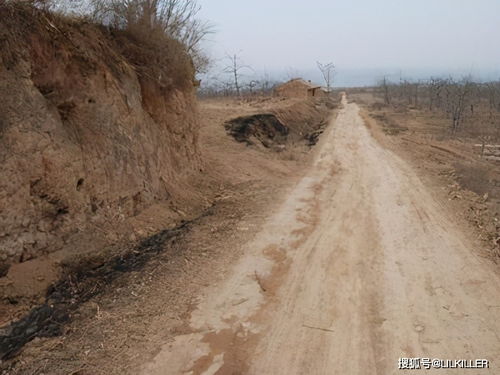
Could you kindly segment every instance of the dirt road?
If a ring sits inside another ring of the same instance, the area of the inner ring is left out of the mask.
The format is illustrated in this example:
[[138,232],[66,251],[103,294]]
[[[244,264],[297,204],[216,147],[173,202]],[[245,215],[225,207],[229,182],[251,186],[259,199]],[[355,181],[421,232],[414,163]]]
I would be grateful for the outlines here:
[[189,334],[180,335],[160,348],[154,360],[143,367],[142,374],[397,374],[399,357],[424,357],[448,359],[487,359],[491,361],[490,370],[432,370],[426,373],[447,374],[500,374],[500,279],[488,260],[478,256],[472,242],[406,163],[377,143],[363,124],[357,104],[348,104],[344,98],[344,107],[319,144],[315,161],[310,171],[290,193],[283,205],[267,222],[264,228],[247,247],[246,253],[223,283],[210,287],[192,313]]

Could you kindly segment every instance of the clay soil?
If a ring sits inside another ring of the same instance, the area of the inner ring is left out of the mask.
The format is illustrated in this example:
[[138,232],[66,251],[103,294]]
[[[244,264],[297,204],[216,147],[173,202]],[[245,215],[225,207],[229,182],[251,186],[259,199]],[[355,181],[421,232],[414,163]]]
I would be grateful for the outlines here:
[[[217,198],[210,208],[198,218],[184,225],[155,245],[154,254],[145,260],[138,260],[124,272],[114,272],[107,282],[94,282],[93,287],[98,288],[92,296],[68,311],[68,319],[55,337],[36,338],[26,345],[17,356],[1,363],[3,374],[135,374],[137,365],[153,358],[161,344],[188,330],[187,322],[192,309],[204,288],[218,283],[242,253],[242,245],[250,240],[262,227],[264,218],[281,202],[290,188],[306,170],[313,153],[307,145],[291,145],[280,152],[250,146],[237,142],[225,132],[224,123],[236,117],[268,112],[277,109],[286,113],[289,106],[298,104],[293,101],[261,99],[244,102],[228,99],[202,100],[200,106],[201,131],[200,145],[208,170]],[[16,306],[11,306],[9,312],[16,311]],[[17,308],[19,316],[25,309]]]
[[486,185],[473,185],[481,179],[468,177],[458,166],[468,162],[472,171],[484,163],[466,143],[430,132],[424,114],[416,112],[397,113],[374,106],[375,97],[353,95],[334,116],[313,150],[298,146],[279,153],[239,143],[225,133],[223,124],[227,119],[266,112],[277,103],[270,101],[243,103],[215,100],[202,102],[201,114],[204,124],[201,135],[205,157],[221,181],[217,200],[208,212],[165,241],[165,249],[139,269],[118,276],[99,293],[76,309],[62,336],[33,340],[16,359],[4,363],[5,374],[236,374],[367,374],[367,364],[374,365],[369,371],[379,374],[398,374],[398,357],[489,359],[490,367],[481,373],[497,374],[500,354],[498,299],[500,279],[491,224],[495,222],[495,192]]
[[[500,350],[498,310],[496,302],[500,287],[498,268],[487,255],[486,248],[477,238],[477,232],[457,215],[457,211],[440,192],[441,186],[419,175],[415,166],[384,145],[384,137],[394,136],[375,132],[375,125],[364,120],[358,105],[344,100],[344,105],[317,144],[313,161],[305,174],[268,218],[258,234],[245,244],[244,254],[221,281],[207,288],[192,310],[186,329],[160,346],[153,359],[144,361],[136,373],[147,375],[180,374],[360,374],[399,374],[398,359],[402,357],[459,358],[484,358],[490,360],[490,367],[479,371],[485,374],[497,374]],[[451,374],[457,371],[444,369],[429,372]]]

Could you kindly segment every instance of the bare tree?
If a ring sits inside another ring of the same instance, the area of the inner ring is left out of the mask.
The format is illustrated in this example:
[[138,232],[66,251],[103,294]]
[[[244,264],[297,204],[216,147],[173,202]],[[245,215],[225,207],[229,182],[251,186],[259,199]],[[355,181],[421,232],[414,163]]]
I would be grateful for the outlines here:
[[446,78],[440,78],[432,77],[428,80],[411,81],[401,78],[398,83],[391,83],[385,78],[379,82],[377,93],[387,105],[404,109],[414,105],[416,109],[423,108],[432,113],[433,118],[447,119],[449,125],[445,128],[454,136],[461,134],[476,137],[483,142],[500,139],[500,82],[486,82],[482,83],[474,82],[471,77],[466,77],[458,81],[452,77]]
[[324,79],[327,89],[328,94],[330,94],[331,89],[333,82],[333,78],[335,70],[335,66],[332,62],[324,64],[318,61],[317,65]]
[[201,42],[210,34],[214,32],[213,26],[208,22],[196,18],[201,8],[196,0],[87,0],[89,4],[87,11],[96,22],[122,29],[126,29],[148,35],[165,35],[181,42],[192,59],[197,72],[205,72],[210,60],[201,48]]
[[451,128],[453,135],[460,129],[465,113],[465,111],[469,104],[470,96],[473,85],[469,78],[465,78],[460,82],[455,82],[450,79],[449,83],[446,87],[446,110],[451,119]]
[[227,53],[226,58],[227,62],[228,60],[228,65],[224,68],[223,72],[231,74],[237,96],[241,96],[241,88],[240,83],[241,71],[247,69],[251,70],[250,66],[243,64],[240,57],[236,54],[231,55]]
[[380,85],[382,89],[384,98],[384,102],[386,105],[390,105],[391,103],[391,98],[389,84],[387,78],[384,76],[382,81]]
[[119,29],[125,29],[147,38],[154,38],[165,35],[178,41],[184,46],[186,52],[190,55],[197,73],[205,72],[210,64],[210,60],[201,47],[201,43],[210,34],[214,32],[213,25],[197,18],[201,8],[197,0],[26,0],[31,2],[37,7],[71,16],[82,16],[91,18],[94,22]]
[[431,78],[427,85],[429,100],[429,110],[432,111],[437,108],[441,108],[442,104],[442,97],[443,91],[448,82],[446,80],[439,78]]
[[195,0],[90,0],[92,4],[93,15],[94,19],[100,22],[111,25],[117,28],[132,28],[138,26],[145,27],[150,30],[160,30],[171,37],[183,38],[185,29],[189,28],[199,11],[200,7]]

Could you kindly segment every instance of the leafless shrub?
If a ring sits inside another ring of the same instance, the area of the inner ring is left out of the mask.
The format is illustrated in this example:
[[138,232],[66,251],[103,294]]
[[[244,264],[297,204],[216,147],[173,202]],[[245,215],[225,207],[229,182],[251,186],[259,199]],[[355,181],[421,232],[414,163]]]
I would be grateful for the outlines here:
[[384,75],[384,77],[380,84],[380,88],[382,92],[383,96],[384,102],[386,105],[390,105],[391,103],[391,92],[387,78]]
[[470,105],[472,88],[473,84],[469,79],[465,79],[460,82],[454,82],[450,80],[448,85],[445,86],[445,95],[446,99],[445,103],[446,112],[448,113],[451,120],[451,130],[454,135],[460,128],[462,124],[465,111],[467,106]]
[[237,54],[227,54],[226,59],[228,63],[226,67],[224,68],[223,72],[231,75],[236,93],[237,96],[241,96],[241,70],[251,70],[250,66],[244,64],[241,59]]
[[[399,83],[391,83],[385,78],[379,83],[378,92],[385,104],[405,109],[409,106],[411,108],[426,109],[432,112],[441,113],[449,119],[449,129],[453,135],[462,130],[467,118],[476,120],[468,122],[476,128],[476,133],[480,132],[480,124],[484,123],[484,111],[476,109],[484,107],[485,100],[488,100],[490,113],[498,108],[500,113],[500,91],[496,91],[499,86],[495,83],[481,84],[474,83],[469,76],[460,80],[456,80],[452,78],[431,78],[427,81],[418,81],[414,82],[401,79]],[[489,120],[495,122],[493,114]]]
[[430,111],[432,111],[437,108],[441,108],[443,104],[443,99],[444,91],[445,87],[449,84],[448,80],[440,78],[434,78],[432,77],[429,81],[427,85],[428,94],[428,107]]
[[196,0],[92,0],[92,18],[101,23],[128,30],[140,34],[144,32],[148,34],[165,35],[181,42],[192,59],[197,72],[204,72],[210,61],[201,48],[201,43],[213,30],[211,24],[197,18],[200,8]]
[[24,2],[32,3],[39,8],[73,16],[88,17],[94,22],[108,26],[115,29],[124,30],[148,40],[152,38],[159,40],[165,36],[176,40],[181,43],[192,59],[197,72],[205,72],[210,62],[201,45],[206,36],[213,32],[213,27],[209,22],[203,21],[198,18],[200,7],[197,0],[25,0]]

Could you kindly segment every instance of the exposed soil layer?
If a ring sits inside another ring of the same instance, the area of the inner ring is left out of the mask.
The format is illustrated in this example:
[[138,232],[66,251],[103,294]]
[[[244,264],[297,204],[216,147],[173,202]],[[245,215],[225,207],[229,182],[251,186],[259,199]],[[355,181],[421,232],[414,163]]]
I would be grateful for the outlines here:
[[[269,99],[228,107],[216,103],[209,116],[199,116],[193,81],[194,69],[186,53],[177,42],[170,40],[160,47],[153,41],[89,23],[61,17],[23,5],[1,2],[0,7],[0,98],[2,109],[0,115],[0,288],[0,358],[12,357],[29,340],[28,347],[62,332],[62,337],[72,337],[67,328],[78,331],[74,317],[105,293],[114,294],[121,283],[173,249],[180,249],[179,259],[190,251],[196,252],[188,242],[181,248],[172,243],[189,223],[209,212],[220,195],[231,197],[238,193],[255,202],[275,199],[279,187],[303,166],[308,149],[295,147],[326,123],[332,104],[319,101],[278,101]],[[281,123],[289,129],[286,146],[288,153],[264,153],[236,142],[225,134],[223,123],[230,119],[258,113],[270,113],[275,118],[273,127]],[[185,277],[170,269],[164,276],[173,282]],[[219,216],[220,221],[226,219],[242,208],[232,207]],[[166,306],[151,305],[151,314],[160,314]],[[260,188],[267,191],[257,198],[251,195]],[[124,311],[130,307],[121,299]],[[167,303],[170,310],[177,308]]]
[[236,141],[245,143],[248,145],[255,145],[257,142],[267,148],[280,149],[286,143],[289,130],[285,125],[281,123],[275,115],[271,114],[258,114],[255,115],[240,117],[233,119],[225,123],[225,128],[229,135],[235,138]]
[[[152,247],[138,252],[134,241],[110,252],[121,256],[112,258],[98,252],[84,262],[68,265],[74,273],[64,273],[67,277],[43,299],[33,306],[42,306],[51,299],[61,301],[62,316],[52,316],[65,324],[53,326],[43,320],[54,312],[44,306],[19,325],[20,331],[39,326],[52,327],[57,329],[40,329],[37,336],[0,366],[5,374],[44,373],[57,374],[136,374],[137,357],[151,358],[158,342],[184,331],[191,307],[205,286],[217,282],[242,252],[241,244],[249,240],[262,225],[262,219],[276,206],[308,165],[310,157],[309,148],[291,144],[287,146],[289,152],[265,152],[255,147],[249,147],[227,136],[223,124],[233,118],[259,113],[270,113],[281,108],[300,110],[312,107],[299,102],[265,98],[248,102],[212,100],[202,102],[200,108],[200,148],[202,156],[217,182],[214,204],[199,218],[183,225],[181,230],[160,229]],[[11,315],[11,321],[21,321],[31,310]],[[77,278],[79,263],[84,279]],[[11,306],[25,305],[22,300]],[[32,338],[27,333],[21,341]],[[57,293],[58,288],[66,292]]]
[[173,228],[198,216],[212,204],[215,192],[211,171],[206,169],[198,147],[200,126],[193,83],[194,67],[179,42],[169,39],[161,40],[161,50],[155,42],[128,33],[44,12],[18,2],[0,2],[0,13],[0,125],[0,327],[25,312],[25,306],[40,304],[47,288],[72,267],[79,270],[79,264],[96,257],[113,259],[121,250],[167,228]]
[[228,135],[232,136],[236,141],[244,143],[250,146],[255,146],[262,147],[276,151],[282,151],[292,144],[312,146],[317,143],[319,137],[326,127],[330,112],[338,106],[338,98],[328,98],[316,99],[310,98],[294,102],[279,106],[269,113],[261,113],[238,117],[227,121],[224,125]]

